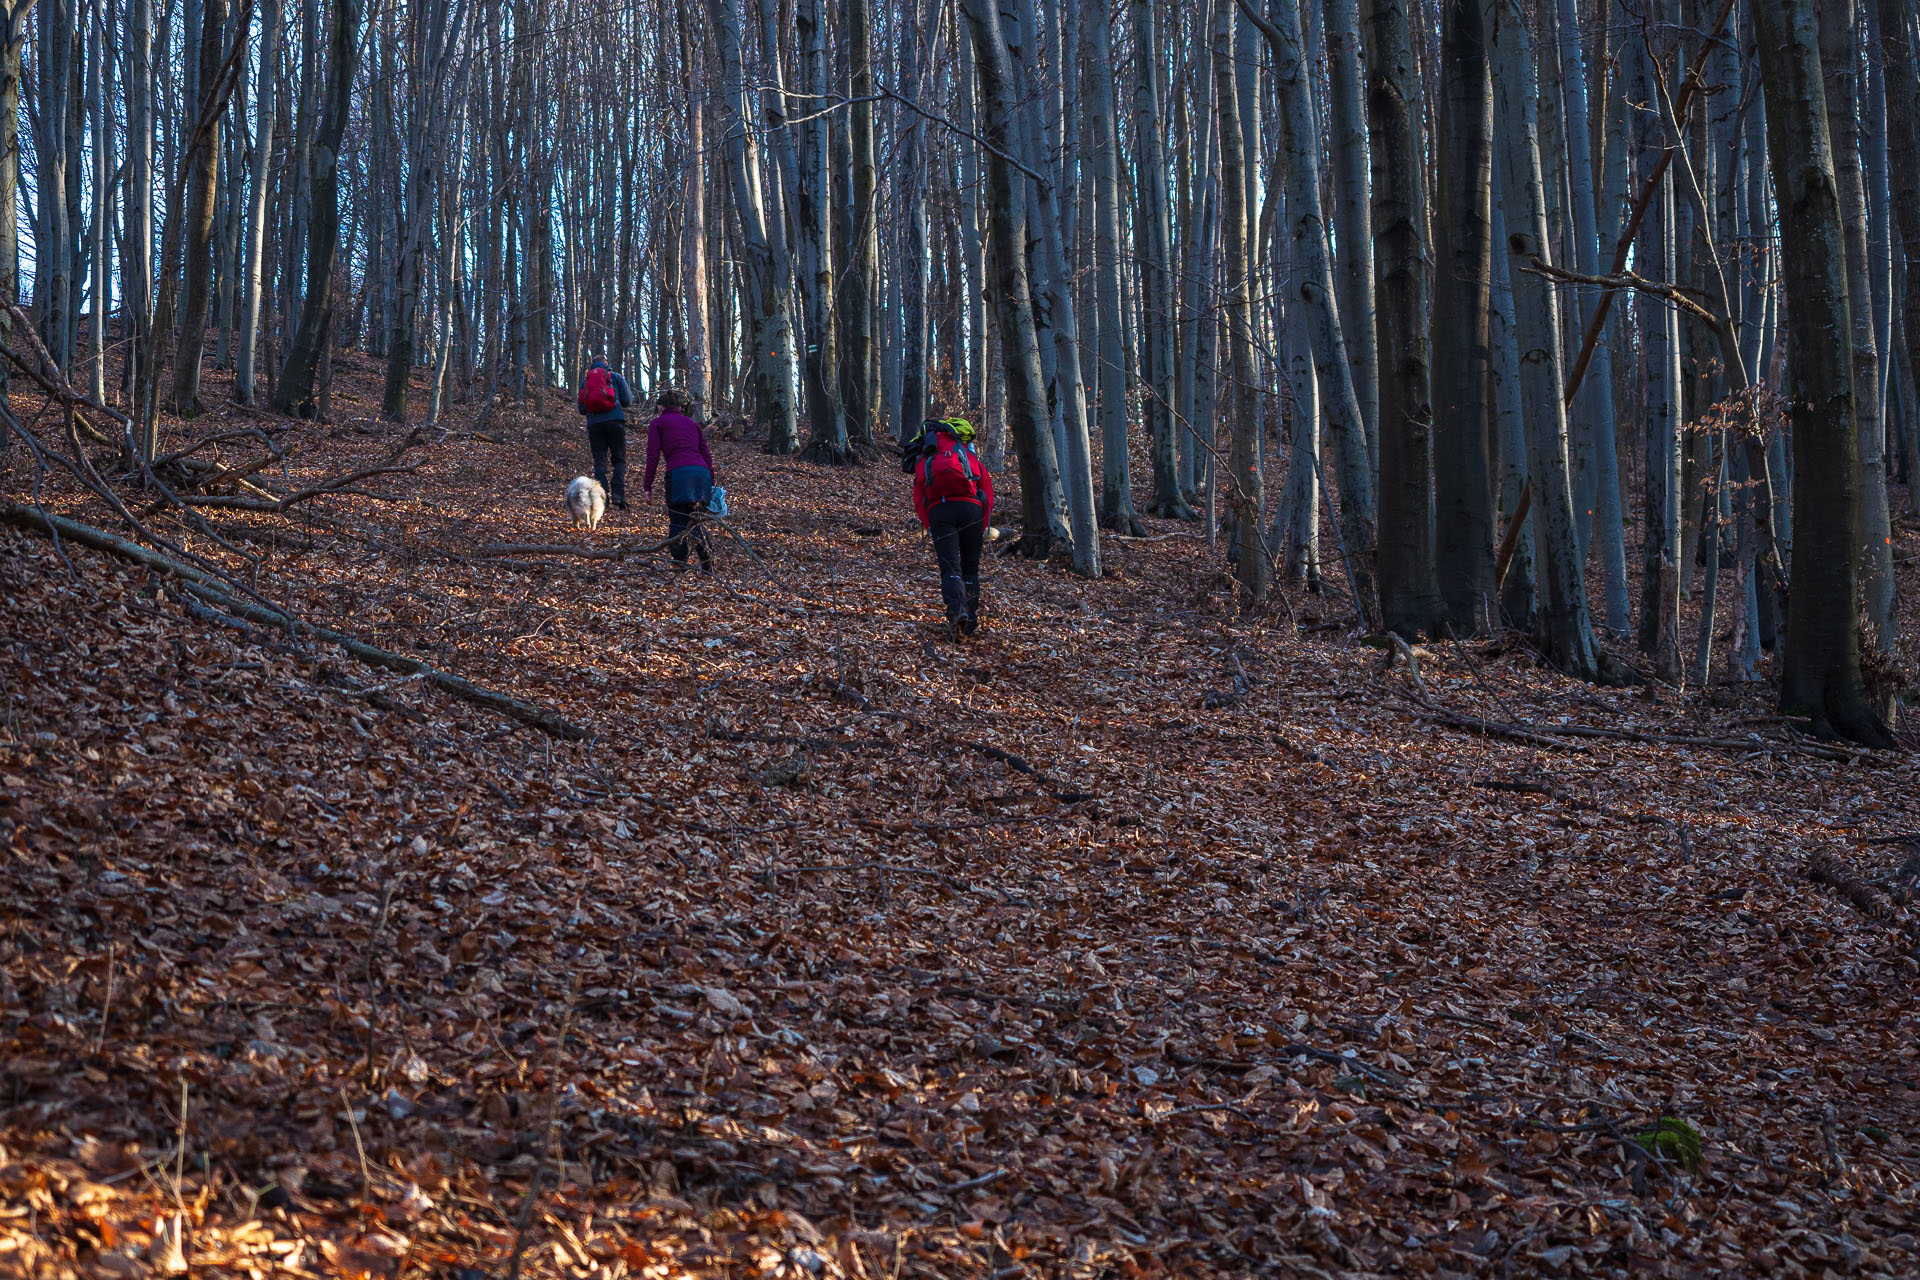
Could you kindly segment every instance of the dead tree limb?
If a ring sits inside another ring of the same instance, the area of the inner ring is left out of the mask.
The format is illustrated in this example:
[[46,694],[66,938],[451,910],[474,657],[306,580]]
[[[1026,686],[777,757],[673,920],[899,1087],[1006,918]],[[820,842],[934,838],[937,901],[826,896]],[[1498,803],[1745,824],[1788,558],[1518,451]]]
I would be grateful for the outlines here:
[[457,698],[565,740],[582,741],[589,735],[552,709],[516,699],[441,670],[421,660],[373,646],[355,638],[270,607],[252,603],[229,594],[211,575],[180,561],[97,528],[29,507],[7,504],[0,507],[0,520],[34,531],[60,535],[70,541],[123,558],[178,579],[186,590],[228,615],[292,634],[304,630],[318,639],[334,644],[365,663],[423,681]]

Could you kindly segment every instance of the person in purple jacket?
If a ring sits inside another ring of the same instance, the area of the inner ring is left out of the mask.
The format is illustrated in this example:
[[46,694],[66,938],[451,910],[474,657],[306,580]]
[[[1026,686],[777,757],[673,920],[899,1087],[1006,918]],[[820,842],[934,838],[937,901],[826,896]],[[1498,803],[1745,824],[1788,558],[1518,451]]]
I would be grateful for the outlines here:
[[669,549],[677,573],[689,569],[689,544],[697,554],[703,573],[712,572],[710,552],[704,530],[699,528],[694,515],[708,504],[714,485],[712,456],[701,425],[685,412],[690,403],[685,393],[669,386],[656,393],[655,401],[660,411],[649,424],[643,491],[651,495],[659,463],[665,462],[665,495],[669,516]]

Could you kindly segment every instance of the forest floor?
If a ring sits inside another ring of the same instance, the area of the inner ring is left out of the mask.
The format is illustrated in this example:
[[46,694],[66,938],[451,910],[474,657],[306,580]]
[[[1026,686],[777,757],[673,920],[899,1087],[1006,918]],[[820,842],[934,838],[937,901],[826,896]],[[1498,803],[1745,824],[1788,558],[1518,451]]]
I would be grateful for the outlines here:
[[[560,494],[587,460],[569,405],[418,450],[419,467],[281,516],[210,513],[264,561],[241,579],[268,601],[554,711],[591,736],[565,742],[314,641],[223,619],[130,562],[0,523],[0,848],[0,1273],[11,1275],[727,1276],[1782,1275],[1920,1274],[1919,790],[1913,756],[1835,754],[1791,736],[1760,687],[1696,695],[1587,687],[1547,672],[1518,637],[1421,647],[1417,675],[1350,635],[1337,597],[1296,594],[1261,620],[1238,618],[1214,555],[1171,523],[1105,549],[1108,577],[1088,584],[1043,564],[993,559],[983,633],[957,646],[941,634],[932,562],[895,466],[827,470],[717,442],[718,469],[755,560],[722,535],[715,577],[670,575],[664,555],[510,562],[489,543],[575,544]],[[395,437],[372,421],[377,370],[351,361],[331,425],[284,424],[280,493],[384,456]],[[611,517],[592,545],[656,542],[664,513],[637,493]],[[102,505],[49,478],[48,507],[124,533]],[[24,502],[33,467],[15,445],[0,486]],[[256,421],[224,407],[169,442]],[[158,528],[236,569],[211,541],[157,515]]]

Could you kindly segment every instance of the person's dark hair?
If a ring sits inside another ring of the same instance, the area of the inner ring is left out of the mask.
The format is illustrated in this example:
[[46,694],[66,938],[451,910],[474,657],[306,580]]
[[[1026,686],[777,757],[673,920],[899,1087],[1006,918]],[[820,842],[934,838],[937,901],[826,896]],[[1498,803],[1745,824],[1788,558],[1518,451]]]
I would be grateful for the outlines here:
[[663,408],[684,409],[690,406],[691,402],[686,392],[674,387],[663,387],[654,395],[655,403]]

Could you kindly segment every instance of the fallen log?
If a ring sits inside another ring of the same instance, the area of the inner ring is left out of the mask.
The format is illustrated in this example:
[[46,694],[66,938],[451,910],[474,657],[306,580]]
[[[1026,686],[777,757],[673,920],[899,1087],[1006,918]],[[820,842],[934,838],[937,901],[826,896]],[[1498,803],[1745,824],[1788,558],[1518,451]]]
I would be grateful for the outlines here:
[[1793,754],[1843,763],[1856,763],[1868,757],[1866,749],[1847,749],[1806,742],[1770,740],[1758,737],[1730,738],[1648,732],[1598,726],[1529,723],[1513,724],[1452,712],[1428,702],[1419,707],[1415,713],[1433,721],[1468,731],[1537,742],[1577,752],[1586,749],[1560,738],[1606,739],[1669,746],[1691,747],[1744,754],[1776,755]]
[[86,524],[29,507],[0,504],[0,519],[20,527],[53,535],[134,562],[179,580],[193,595],[229,615],[292,634],[303,630],[323,641],[334,644],[365,663],[416,678],[470,704],[480,706],[566,741],[584,741],[588,733],[550,708],[529,703],[486,688],[413,657],[378,648],[346,634],[230,595],[209,575],[175,559]]

